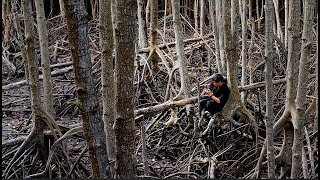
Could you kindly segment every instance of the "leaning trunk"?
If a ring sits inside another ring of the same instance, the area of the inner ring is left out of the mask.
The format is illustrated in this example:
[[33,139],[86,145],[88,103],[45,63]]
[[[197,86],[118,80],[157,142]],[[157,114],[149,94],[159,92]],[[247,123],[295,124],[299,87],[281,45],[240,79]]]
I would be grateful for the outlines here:
[[78,106],[80,111],[84,133],[86,140],[93,172],[93,178],[107,178],[106,164],[108,163],[106,144],[106,136],[104,130],[104,125],[97,95],[98,94],[95,86],[90,55],[89,50],[88,27],[88,15],[85,9],[84,1],[72,0],[64,0],[63,4],[64,6],[64,13],[67,24],[68,36],[73,64],[73,68],[75,76],[75,83],[78,91],[76,91],[79,102]]

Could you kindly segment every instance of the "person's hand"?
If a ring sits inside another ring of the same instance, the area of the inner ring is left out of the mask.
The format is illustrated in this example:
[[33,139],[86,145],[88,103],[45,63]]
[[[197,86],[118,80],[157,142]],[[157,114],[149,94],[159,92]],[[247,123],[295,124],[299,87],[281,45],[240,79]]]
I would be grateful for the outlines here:
[[209,88],[205,88],[204,91],[206,94],[210,96],[211,94],[212,96],[212,92]]

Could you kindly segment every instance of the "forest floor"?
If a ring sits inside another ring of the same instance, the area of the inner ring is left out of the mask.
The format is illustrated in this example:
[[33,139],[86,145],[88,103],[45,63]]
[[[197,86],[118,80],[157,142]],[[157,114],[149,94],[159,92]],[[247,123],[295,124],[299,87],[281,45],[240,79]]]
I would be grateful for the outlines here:
[[[185,108],[179,107],[144,116],[142,120],[136,117],[136,150],[138,177],[167,178],[248,178],[257,163],[265,136],[263,123],[264,103],[263,90],[250,90],[250,102],[248,106],[259,124],[258,145],[247,130],[252,125],[246,124],[236,127],[232,123],[222,121],[208,136],[204,137],[195,136],[192,129],[188,131]],[[53,85],[55,120],[61,127],[65,127],[65,131],[80,124],[80,117],[75,102],[76,96],[70,53],[66,33],[66,27],[60,16],[49,20],[49,33],[50,39],[49,46],[50,56],[52,60],[52,71],[58,73],[53,78]],[[27,83],[2,90],[2,142],[14,139],[16,141],[9,146],[2,147],[2,173],[6,169],[10,159],[23,140],[30,132],[32,128],[32,119],[30,99]],[[166,86],[168,73],[160,62],[160,71],[153,76],[147,64],[143,63],[135,70],[135,89],[136,93],[135,104],[137,109],[163,103],[166,92]],[[90,167],[84,139],[81,135],[76,135],[66,141],[71,164],[75,166],[74,170],[70,174],[70,168],[60,155],[60,150],[50,165],[50,178],[57,178],[71,177],[76,178],[91,178]],[[205,84],[204,80],[211,75],[216,72],[214,64],[212,66],[213,71],[210,73],[208,65],[208,55],[205,44],[209,44],[213,48],[213,38],[208,36],[205,43],[201,38],[197,41],[186,43],[185,49],[188,60],[188,69],[199,81]],[[2,86],[25,80],[24,67],[20,52],[7,54],[9,58],[16,67],[15,71],[6,66],[2,65]],[[11,171],[7,171],[7,178],[23,178],[33,173],[38,173],[43,170],[43,164],[33,163],[35,152],[30,152],[30,158],[25,158],[16,162]],[[100,56],[98,32],[95,21],[90,21],[89,37],[91,48],[91,57],[98,92],[101,92],[100,73]],[[256,59],[255,64],[256,68],[254,82],[260,82],[264,80],[261,62],[262,36],[257,33],[257,48],[253,55]],[[282,84],[276,86],[275,91],[278,91],[277,102],[274,106],[276,118],[282,112],[284,104],[284,89]],[[140,121],[146,128],[146,149],[148,168],[147,172],[143,165],[141,132]],[[280,62],[275,76],[276,80],[285,77],[285,71]],[[279,135],[275,140],[275,150],[277,155],[281,149],[283,136]],[[172,115],[173,110],[177,113],[178,121],[176,125],[165,125]],[[166,42],[174,42],[173,29],[167,28]],[[170,58],[169,53],[175,54],[174,46],[162,51]],[[188,29],[186,24],[186,39],[193,38],[192,29]],[[266,178],[266,164],[260,173],[262,178]],[[173,87],[177,88],[173,93],[178,94],[179,81],[175,81]],[[200,126],[203,130],[210,118],[206,118]],[[49,138],[48,143],[48,150],[54,141]],[[196,112],[198,104],[193,104]],[[159,44],[164,42],[160,39]],[[193,92],[194,97],[197,92]],[[281,169],[277,169],[278,174]]]

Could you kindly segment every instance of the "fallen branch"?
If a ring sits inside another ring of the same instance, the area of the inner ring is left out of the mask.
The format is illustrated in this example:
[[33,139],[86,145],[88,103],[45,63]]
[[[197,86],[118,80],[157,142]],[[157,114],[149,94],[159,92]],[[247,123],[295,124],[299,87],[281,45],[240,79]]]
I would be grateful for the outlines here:
[[[209,34],[208,36],[193,38],[183,40],[185,44],[186,43],[196,42],[199,41],[203,41],[203,39],[208,39],[213,37],[213,34]],[[175,44],[175,42],[169,42],[171,43],[161,44],[157,46],[161,49],[167,47],[174,46]],[[149,47],[145,47],[147,48],[142,48],[138,50],[138,53],[145,53],[150,52],[151,48]]]
[[[14,88],[18,88],[22,86],[27,84],[27,80],[23,80],[21,81],[9,84],[2,86],[2,90],[8,90]],[[71,71],[72,71],[73,67],[71,66],[69,67],[68,67],[58,70],[51,72],[51,75],[52,77],[62,75]],[[40,75],[39,78],[40,79],[42,80],[43,79],[43,75]]]
[[184,106],[184,105],[193,103],[197,101],[198,97],[193,97],[189,98],[176,101],[174,101],[170,100],[158,105],[148,107],[135,110],[134,112],[135,116],[139,115],[140,114],[146,114],[153,113],[170,109],[171,108],[179,106]]

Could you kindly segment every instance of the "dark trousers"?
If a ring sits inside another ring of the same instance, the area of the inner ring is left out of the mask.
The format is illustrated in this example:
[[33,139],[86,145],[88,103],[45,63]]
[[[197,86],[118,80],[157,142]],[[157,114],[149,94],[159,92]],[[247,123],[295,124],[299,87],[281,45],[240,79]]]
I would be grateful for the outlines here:
[[204,109],[211,113],[212,116],[218,112],[220,112],[222,109],[222,107],[217,103],[213,100],[210,98],[209,97],[202,99],[200,102],[200,112]]

